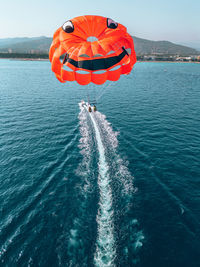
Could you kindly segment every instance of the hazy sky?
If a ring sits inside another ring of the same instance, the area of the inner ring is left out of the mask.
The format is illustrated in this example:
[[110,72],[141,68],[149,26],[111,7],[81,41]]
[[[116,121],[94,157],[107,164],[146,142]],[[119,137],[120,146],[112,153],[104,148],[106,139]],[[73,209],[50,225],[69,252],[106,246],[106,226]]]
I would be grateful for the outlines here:
[[80,15],[91,14],[100,15],[111,18],[125,25],[131,34],[143,38],[155,40],[167,40],[177,42],[191,42],[200,41],[200,0],[114,0],[53,0],[0,0],[0,38],[10,37],[35,36],[52,36],[54,31],[59,27],[67,20]]

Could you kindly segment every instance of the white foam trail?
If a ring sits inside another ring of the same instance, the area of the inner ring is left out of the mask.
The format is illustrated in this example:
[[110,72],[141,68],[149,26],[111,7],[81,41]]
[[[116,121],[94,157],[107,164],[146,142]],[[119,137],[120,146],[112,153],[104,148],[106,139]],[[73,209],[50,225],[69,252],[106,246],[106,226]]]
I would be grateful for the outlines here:
[[99,267],[114,266],[114,262],[116,253],[115,245],[114,230],[113,216],[112,201],[112,192],[110,186],[110,179],[108,171],[109,169],[105,156],[105,150],[102,142],[100,133],[92,113],[90,117],[94,127],[99,155],[99,164],[98,162],[99,169],[98,182],[100,193],[99,207],[97,217],[98,233],[95,256],[95,265]]
[[[95,138],[99,155],[98,170],[98,186],[100,195],[98,213],[96,218],[98,228],[96,244],[96,249],[94,257],[94,262],[95,266],[102,267],[114,266],[117,264],[116,247],[117,243],[123,238],[127,239],[127,243],[120,252],[123,257],[124,264],[130,261],[134,264],[134,262],[138,262],[138,251],[140,247],[142,247],[144,237],[143,232],[139,229],[139,225],[137,219],[129,218],[129,211],[132,210],[133,196],[137,189],[133,185],[134,178],[128,169],[128,161],[121,158],[117,151],[118,145],[118,141],[117,137],[119,133],[113,130],[111,124],[107,121],[106,116],[99,112],[89,113],[86,106],[84,107],[80,106],[81,112],[79,118],[81,118],[81,132],[82,138],[80,141],[80,148],[82,148],[84,158],[88,153],[88,159],[92,157],[92,146],[91,139]],[[124,223],[120,222],[120,228],[118,232],[115,232],[114,221],[114,215],[115,217],[115,222],[124,218]],[[120,205],[122,201],[125,205]],[[115,211],[115,216],[114,213],[114,207]]]
[[95,116],[97,123],[106,136],[105,140],[107,141],[107,146],[111,151],[111,148],[113,152],[112,154],[116,157],[114,161],[117,169],[117,171],[115,175],[115,179],[119,179],[119,180],[121,184],[121,189],[125,195],[132,195],[137,189],[138,188],[134,188],[133,183],[134,178],[129,171],[127,167],[128,163],[121,159],[121,158],[116,151],[118,144],[117,136],[119,135],[119,132],[117,132],[113,131],[111,124],[106,120],[106,116],[101,113],[97,111],[95,114]]
[[119,134],[119,132],[117,132],[113,131],[111,124],[106,120],[106,116],[98,111],[95,112],[95,117],[98,121],[98,124],[100,121],[101,125],[101,129],[103,127],[104,132],[106,132],[107,138],[109,139],[110,147],[111,145],[113,149],[116,149],[118,145],[118,142],[117,137]]
[[[120,198],[123,204],[124,203],[123,207],[120,207],[119,198],[117,201],[113,197],[113,204],[116,206],[115,215],[124,217],[124,223],[120,223],[120,228],[115,238],[116,242],[126,235],[128,240],[126,244],[121,252],[124,257],[124,262],[131,261],[133,265],[139,261],[138,250],[142,247],[144,239],[144,235],[142,230],[140,228],[137,219],[132,219],[129,216],[129,211],[133,209],[133,197],[135,192],[137,192],[137,188],[133,184],[134,177],[131,174],[128,168],[128,161],[121,158],[119,154],[117,153],[118,141],[117,137],[119,133],[114,131],[110,123],[106,119],[105,115],[97,111],[93,115],[95,119],[97,125],[103,137],[104,145],[106,149],[106,156],[112,160],[108,162],[110,167],[109,172],[112,176],[113,180],[110,182],[114,182],[115,185],[118,184],[117,187],[120,188]],[[115,198],[117,192],[115,190]],[[117,220],[116,216],[115,218],[116,222]],[[128,220],[125,219],[128,218]]]

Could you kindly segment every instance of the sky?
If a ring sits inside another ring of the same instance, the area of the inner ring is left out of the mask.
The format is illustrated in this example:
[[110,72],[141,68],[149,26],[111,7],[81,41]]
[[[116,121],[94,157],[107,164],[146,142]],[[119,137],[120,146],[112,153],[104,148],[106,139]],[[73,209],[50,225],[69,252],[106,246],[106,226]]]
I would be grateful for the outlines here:
[[200,0],[114,0],[40,0],[0,0],[0,38],[15,37],[19,37],[52,36],[55,30],[59,27],[66,21],[74,17],[87,14],[94,15],[100,15],[111,18],[127,27],[129,33],[138,37],[153,40],[165,40],[182,43],[200,43]]

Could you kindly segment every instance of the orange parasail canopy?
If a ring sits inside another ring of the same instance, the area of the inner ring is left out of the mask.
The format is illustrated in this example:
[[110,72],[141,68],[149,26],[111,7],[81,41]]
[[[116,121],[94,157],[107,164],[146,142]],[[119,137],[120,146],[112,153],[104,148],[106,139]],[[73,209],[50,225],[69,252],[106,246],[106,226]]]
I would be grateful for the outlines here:
[[122,25],[116,22],[111,19],[100,16],[88,15],[77,17],[64,23],[54,34],[49,53],[49,58],[52,65],[52,70],[60,82],[73,81],[77,81],[80,85],[85,85],[91,82],[98,84],[103,84],[106,80],[117,81],[120,77],[121,74],[129,74],[136,62],[136,55],[132,37],[127,32],[126,28]]

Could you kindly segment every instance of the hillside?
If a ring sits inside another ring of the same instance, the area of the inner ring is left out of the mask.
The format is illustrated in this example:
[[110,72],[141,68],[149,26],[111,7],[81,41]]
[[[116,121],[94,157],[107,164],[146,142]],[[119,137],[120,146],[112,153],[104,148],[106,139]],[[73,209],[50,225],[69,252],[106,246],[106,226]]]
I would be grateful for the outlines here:
[[133,36],[136,53],[137,55],[152,54],[156,54],[161,53],[159,54],[173,55],[177,55],[177,54],[186,56],[189,55],[194,55],[198,54],[197,50],[194,49],[186,46],[175,44],[171,42],[167,41],[153,41],[140,38]]
[[[52,40],[52,38],[41,36],[42,37],[29,38],[9,38],[9,40],[1,39],[0,40],[0,52],[8,52],[12,50],[12,53],[48,53]],[[7,44],[6,42],[7,40]]]
[[[4,52],[21,53],[48,53],[52,40],[53,39],[49,37],[41,36],[42,37],[28,38],[29,37],[23,38],[12,38],[0,39],[0,53]],[[158,54],[175,55],[177,54],[186,56],[189,55],[195,55],[200,53],[196,50],[186,46],[175,44],[171,42],[167,41],[153,41],[140,38],[133,36],[136,51],[137,55],[154,54]]]
[[30,37],[32,38],[26,37],[18,37],[14,38],[6,38],[0,39],[0,49],[3,48],[8,48],[13,45],[16,44],[28,42],[42,38],[43,37]]

